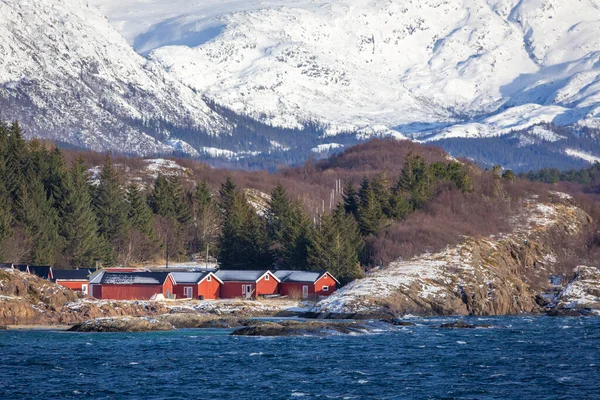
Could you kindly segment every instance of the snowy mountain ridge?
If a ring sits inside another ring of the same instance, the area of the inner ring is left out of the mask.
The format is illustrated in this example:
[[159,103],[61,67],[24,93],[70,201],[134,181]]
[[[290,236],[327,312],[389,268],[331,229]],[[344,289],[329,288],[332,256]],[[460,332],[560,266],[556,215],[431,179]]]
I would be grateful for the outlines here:
[[137,50],[147,54],[153,63],[172,73],[187,85],[240,112],[248,113],[277,126],[298,126],[306,119],[316,119],[328,123],[332,132],[356,130],[367,134],[395,129],[401,133],[425,140],[453,137],[485,137],[550,122],[560,125],[600,126],[600,1],[582,0],[575,3],[564,0],[366,0],[193,1],[182,0],[166,3],[159,0],[92,0]]
[[541,124],[570,127],[575,132],[583,128],[600,128],[600,0],[330,0],[88,0],[0,0],[0,118],[21,120],[30,136],[40,136],[87,148],[145,154],[177,152],[199,157],[239,158],[296,148],[294,143],[272,136],[225,140],[240,125],[211,108],[210,101],[271,126],[301,131],[309,120],[323,127],[322,138],[312,137],[308,150],[314,153],[347,143],[327,136],[350,133],[361,139],[382,135],[426,141],[454,138],[481,138],[504,135],[517,130],[530,130],[531,136],[543,141],[552,136],[538,134]]

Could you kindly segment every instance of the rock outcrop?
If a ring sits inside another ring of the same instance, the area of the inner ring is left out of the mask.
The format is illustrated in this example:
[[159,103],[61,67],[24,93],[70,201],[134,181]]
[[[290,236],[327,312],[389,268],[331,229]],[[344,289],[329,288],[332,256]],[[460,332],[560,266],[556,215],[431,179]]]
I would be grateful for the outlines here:
[[247,326],[234,331],[231,335],[240,336],[323,336],[340,333],[342,334],[361,333],[366,333],[370,329],[364,324],[353,322],[334,322],[312,321],[303,321],[290,320],[277,322],[261,321],[255,321]]
[[119,317],[115,318],[101,318],[89,320],[75,325],[69,329],[69,331],[80,332],[138,332],[161,331],[167,331],[175,329],[173,325],[165,321],[144,317]]
[[575,269],[575,276],[573,280],[569,282],[548,307],[550,315],[570,315],[574,316],[583,315],[600,315],[600,269],[594,267],[584,266],[580,266]]
[[367,277],[351,283],[318,304],[313,311],[322,317],[345,318],[387,318],[405,314],[428,315],[500,315],[530,313],[542,311],[536,300],[536,281],[546,281],[555,261],[554,251],[547,237],[551,229],[554,234],[568,236],[580,232],[582,226],[590,222],[590,218],[584,211],[572,204],[569,196],[562,194],[553,203],[539,203],[532,200],[524,206],[521,216],[514,219],[515,231],[498,237],[478,238],[467,238],[459,245],[436,254],[419,256],[409,260],[400,260],[370,273]]

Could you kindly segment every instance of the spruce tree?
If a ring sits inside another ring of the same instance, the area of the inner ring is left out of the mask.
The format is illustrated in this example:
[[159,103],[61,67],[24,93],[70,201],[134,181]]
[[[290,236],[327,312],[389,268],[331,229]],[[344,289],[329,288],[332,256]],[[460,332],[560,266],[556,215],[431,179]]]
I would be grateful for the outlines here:
[[158,215],[165,217],[173,216],[175,212],[173,205],[172,195],[170,191],[171,190],[168,179],[160,173],[155,180],[151,194],[148,199],[148,202],[153,212]]
[[369,181],[365,179],[361,185],[360,196],[361,201],[358,212],[358,221],[361,233],[365,236],[376,233],[383,227],[384,221],[384,216],[381,208],[381,204],[378,199],[374,190]]
[[61,197],[61,201],[59,209],[60,233],[66,239],[64,254],[72,266],[92,267],[94,263],[102,254],[101,252],[103,245],[97,234],[97,222],[92,207],[91,189],[88,181],[83,159],[79,157],[72,167],[68,175],[64,193]]
[[308,251],[308,263],[311,268],[315,270],[326,270],[330,272],[344,283],[345,283],[362,276],[363,272],[359,262],[359,253],[362,248],[363,242],[356,222],[352,217],[340,212],[337,212],[332,215],[324,215],[321,219],[319,226],[313,233]]
[[127,196],[126,196],[128,207],[127,217],[131,228],[135,229],[150,238],[155,238],[154,228],[152,222],[153,217],[152,212],[145,198],[137,186],[133,184],[130,184],[127,189]]
[[99,183],[93,204],[96,212],[99,234],[105,238],[114,248],[118,248],[126,239],[128,233],[129,225],[127,217],[128,208],[125,199],[125,193],[120,183],[118,173],[115,168],[111,157],[107,156],[99,177]]
[[204,181],[197,185],[194,196],[195,210],[195,249],[204,255],[212,253],[215,254],[219,232],[220,216],[217,206],[207,182]]
[[351,215],[356,219],[358,218],[359,200],[358,194],[354,185],[353,181],[348,181],[344,187],[343,196],[343,201],[345,213]]

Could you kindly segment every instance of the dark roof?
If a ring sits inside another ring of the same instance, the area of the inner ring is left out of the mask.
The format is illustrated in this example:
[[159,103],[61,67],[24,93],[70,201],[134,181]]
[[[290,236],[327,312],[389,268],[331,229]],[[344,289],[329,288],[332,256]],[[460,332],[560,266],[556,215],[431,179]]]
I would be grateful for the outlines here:
[[[279,270],[274,273],[282,282],[297,283],[314,283],[327,273],[327,271],[303,271],[283,270]],[[337,281],[331,274],[329,274],[333,279]]]
[[33,266],[29,265],[29,271],[30,273],[38,276],[45,279],[51,279],[53,274],[52,275],[52,270],[51,266]]
[[91,271],[87,269],[72,269],[70,270],[53,270],[53,278],[56,280],[87,280],[89,275],[91,274]]
[[163,285],[169,275],[167,272],[142,272],[122,273],[104,272],[100,280],[99,284],[106,284],[127,285],[131,284],[142,285]]
[[176,284],[196,284],[204,279],[211,272],[172,272],[172,276]]
[[220,270],[215,274],[221,281],[246,282],[255,282],[261,277],[265,274],[271,271],[266,271],[236,270]]
[[13,266],[13,264],[9,263],[0,263],[0,268],[12,268]]
[[17,269],[22,272],[27,272],[28,270],[28,265],[22,264],[13,264],[13,268],[16,269]]

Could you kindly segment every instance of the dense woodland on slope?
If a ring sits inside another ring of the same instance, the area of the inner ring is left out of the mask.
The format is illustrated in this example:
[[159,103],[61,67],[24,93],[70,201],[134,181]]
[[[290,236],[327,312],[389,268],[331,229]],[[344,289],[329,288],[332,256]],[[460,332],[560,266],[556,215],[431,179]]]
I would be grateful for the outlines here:
[[[136,170],[143,175],[144,160],[96,153],[61,150],[48,143],[24,140],[20,127],[16,124],[0,126],[0,259],[7,262],[50,264],[60,267],[90,267],[97,265],[136,264],[164,260],[188,260],[197,255],[216,257],[222,268],[239,269],[272,268],[329,270],[345,281],[361,276],[366,269],[457,243],[463,235],[486,235],[510,230],[509,218],[518,212],[520,204],[532,193],[544,197],[549,186],[539,183],[527,183],[499,167],[483,171],[471,164],[451,159],[439,148],[391,140],[376,140],[356,146],[328,159],[281,170],[277,173],[218,170],[190,160],[178,161],[187,168],[183,174],[159,174],[154,180],[128,179],[126,171]],[[271,194],[264,208],[255,212],[260,192]],[[101,166],[97,181],[91,181],[89,167]],[[588,209],[597,208],[596,203],[589,200]]]

